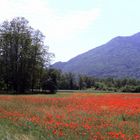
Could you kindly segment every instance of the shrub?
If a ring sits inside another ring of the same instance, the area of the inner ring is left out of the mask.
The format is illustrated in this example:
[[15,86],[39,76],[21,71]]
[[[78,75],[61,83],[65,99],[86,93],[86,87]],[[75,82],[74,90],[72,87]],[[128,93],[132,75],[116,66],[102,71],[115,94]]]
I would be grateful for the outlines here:
[[124,87],[120,90],[123,92],[140,92],[140,86],[130,86],[128,85]]

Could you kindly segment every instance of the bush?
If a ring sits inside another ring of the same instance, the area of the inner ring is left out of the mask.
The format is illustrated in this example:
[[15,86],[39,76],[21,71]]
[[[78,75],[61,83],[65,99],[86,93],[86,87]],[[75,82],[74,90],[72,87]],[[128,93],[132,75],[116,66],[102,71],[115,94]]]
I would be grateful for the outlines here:
[[128,85],[124,87],[120,90],[123,92],[140,92],[140,86],[128,86]]
[[140,86],[136,86],[135,91],[136,92],[140,92]]
[[95,85],[95,90],[102,90],[106,91],[107,90],[107,86],[103,83],[99,82],[96,82]]

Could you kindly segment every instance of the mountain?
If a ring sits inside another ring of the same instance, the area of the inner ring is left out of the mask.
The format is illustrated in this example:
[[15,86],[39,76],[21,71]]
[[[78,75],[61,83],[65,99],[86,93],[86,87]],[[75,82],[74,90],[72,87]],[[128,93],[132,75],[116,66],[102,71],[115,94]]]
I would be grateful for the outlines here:
[[129,77],[140,78],[140,31],[139,33],[129,36],[123,37],[121,36],[114,38],[107,43],[77,56],[71,59],[67,62],[58,62],[53,65],[54,68],[60,69],[64,72],[71,72],[81,74],[85,74],[90,76],[103,77]]

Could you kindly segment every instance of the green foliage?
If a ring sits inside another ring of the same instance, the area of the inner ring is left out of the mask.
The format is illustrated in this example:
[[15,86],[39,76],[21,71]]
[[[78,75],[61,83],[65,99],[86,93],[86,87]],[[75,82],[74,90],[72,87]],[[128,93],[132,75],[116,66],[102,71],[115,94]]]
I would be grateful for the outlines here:
[[48,70],[47,68],[44,72],[44,74],[41,81],[42,89],[45,90],[49,91],[51,93],[56,93],[56,91],[58,87],[58,82],[60,75],[60,71],[50,68]]
[[136,86],[135,88],[135,92],[139,92],[140,94],[140,86]]
[[128,85],[124,87],[120,90],[123,92],[136,92],[134,93],[140,92],[140,86],[130,86]]
[[[84,90],[93,90],[93,89],[98,91],[117,92],[140,92],[140,80],[128,78],[119,79],[113,78],[103,78],[101,79],[87,76],[83,75],[78,75],[70,73],[62,73],[60,70],[59,73],[59,79],[57,81],[58,89],[69,90],[77,90],[75,89]],[[72,83],[72,87],[71,85]]]
[[31,89],[33,90],[36,87],[41,88],[40,85],[40,81],[42,77],[42,73],[44,68],[49,65],[52,54],[49,53],[48,50],[47,46],[44,45],[44,35],[38,30],[33,29],[28,23],[28,22],[25,18],[21,17],[16,17],[18,18],[15,18],[10,21],[4,21],[0,26],[0,80],[1,82],[0,87],[1,89],[6,88],[6,90],[9,90],[15,92],[24,92]]
[[58,88],[61,89],[74,90],[78,89],[76,77],[76,75],[72,73],[64,73],[60,72],[60,76],[58,82]]
[[135,87],[133,86],[132,86],[126,85],[128,86],[122,87],[121,91],[124,92],[134,92],[135,91]]
[[107,90],[107,87],[104,83],[100,82],[96,82],[95,87],[96,90]]

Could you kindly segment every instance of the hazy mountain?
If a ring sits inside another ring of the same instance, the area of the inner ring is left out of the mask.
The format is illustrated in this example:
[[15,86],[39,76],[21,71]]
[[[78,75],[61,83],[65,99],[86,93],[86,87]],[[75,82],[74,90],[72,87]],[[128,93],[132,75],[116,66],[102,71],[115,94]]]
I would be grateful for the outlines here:
[[60,69],[65,72],[71,72],[84,74],[91,75],[99,77],[109,77],[107,76],[116,77],[135,77],[140,78],[140,33],[138,33],[131,36],[123,37],[120,36],[115,38],[111,40],[107,43],[91,50],[75,57],[71,59],[67,62],[58,62],[53,65],[54,68]]

